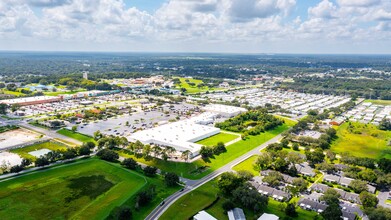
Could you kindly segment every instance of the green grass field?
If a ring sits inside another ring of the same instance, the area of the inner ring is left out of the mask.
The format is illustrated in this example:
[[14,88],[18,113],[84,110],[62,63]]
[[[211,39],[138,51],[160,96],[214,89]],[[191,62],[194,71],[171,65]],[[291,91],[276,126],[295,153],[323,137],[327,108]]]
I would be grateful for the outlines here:
[[372,100],[368,99],[370,100],[366,100],[363,102],[371,102],[372,104],[381,105],[391,105],[391,100]]
[[338,127],[336,127],[338,139],[331,144],[331,150],[337,153],[346,152],[350,152],[352,155],[360,157],[368,157],[377,159],[383,157],[391,158],[391,147],[386,145],[391,138],[391,131],[383,131],[379,130],[376,126],[368,124],[368,125],[357,123],[352,122],[353,128],[349,131],[349,123],[345,123]]
[[[213,203],[217,198],[218,189],[215,180],[212,180],[198,188],[183,196],[179,199],[172,205],[170,207],[159,219],[164,219],[177,220],[188,219],[202,210]],[[217,217],[219,216],[214,216]]]
[[116,164],[112,164],[96,159],[88,159],[56,167],[48,170],[38,171],[28,175],[24,175],[14,179],[0,182],[0,219],[104,219],[110,212],[113,208],[122,204],[128,200],[128,198],[135,194],[147,184],[147,179],[137,173],[125,169]]
[[[194,79],[190,78],[183,78],[181,77],[179,78],[181,83],[177,86],[178,89],[183,88],[185,88],[187,91],[187,93],[199,93],[209,91],[211,91],[222,90],[218,88],[210,88],[207,86],[206,86],[199,88],[198,85],[204,82],[201,80]],[[186,80],[189,80],[190,83],[194,83],[195,85],[193,86],[189,85],[187,81],[186,83]]]
[[205,139],[201,140],[195,143],[205,146],[214,146],[219,142],[223,142],[224,144],[236,139],[237,138],[239,137],[240,139],[240,136],[232,134],[226,133],[220,133],[218,134]]
[[[226,147],[227,152],[221,154],[210,159],[210,161],[206,162],[204,160],[200,159],[192,163],[176,162],[166,161],[155,159],[146,162],[143,158],[139,159],[131,155],[126,154],[124,151],[120,151],[119,154],[124,157],[131,157],[140,162],[148,165],[155,166],[162,170],[167,171],[174,172],[181,176],[191,179],[199,179],[205,176],[249,151],[255,148],[286,130],[290,128],[285,124],[271,131],[266,132],[256,136],[250,136],[245,140],[241,140],[233,144]],[[203,172],[197,172],[197,168],[198,169],[202,167],[206,167]]]
[[74,94],[78,92],[82,91],[84,90],[77,90],[73,91],[64,91],[48,92],[44,92],[45,95],[50,96],[56,96],[60,95],[67,94],[69,95]]
[[19,156],[23,158],[30,159],[33,161],[37,160],[35,159],[37,158],[29,154],[29,152],[42,149],[48,149],[53,151],[56,150],[65,150],[68,148],[62,144],[56,142],[50,141],[47,142],[44,142],[21,148],[14,149],[10,150],[10,152],[18,154]]
[[58,133],[65,136],[72,138],[76,140],[78,140],[82,142],[92,142],[96,143],[96,142],[93,137],[88,136],[80,133],[71,131],[63,128],[56,132]]
[[238,171],[245,170],[250,172],[255,176],[259,175],[259,171],[256,171],[254,168],[254,164],[256,160],[258,157],[259,156],[255,155],[250,157],[249,158],[237,165],[233,167],[233,170]]

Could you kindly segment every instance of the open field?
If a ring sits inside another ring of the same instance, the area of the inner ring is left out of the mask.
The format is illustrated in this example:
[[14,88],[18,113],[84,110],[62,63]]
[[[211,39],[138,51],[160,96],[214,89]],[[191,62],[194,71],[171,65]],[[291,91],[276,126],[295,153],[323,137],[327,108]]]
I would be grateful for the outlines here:
[[96,142],[93,137],[88,136],[80,133],[71,131],[67,129],[60,129],[60,130],[56,132],[58,133],[68,137],[72,138],[76,140],[78,140],[82,142],[92,142],[96,143]]
[[377,105],[391,105],[391,100],[374,100],[368,99],[370,100],[366,100],[363,102],[370,102]]
[[[191,78],[184,78],[180,77],[179,79],[181,83],[176,87],[179,88],[185,88],[187,91],[187,93],[199,93],[208,91],[212,91],[223,90],[219,88],[210,88],[207,86],[206,86],[199,88],[198,85],[202,83],[204,81]],[[190,83],[194,83],[195,85],[193,86],[189,85],[189,83]],[[187,79],[190,82],[186,82]]]
[[222,142],[225,144],[231,141],[241,137],[238,135],[231,134],[227,133],[222,133],[222,132],[218,134],[205,139],[201,140],[195,143],[206,146],[215,146],[218,142]]
[[146,184],[147,180],[142,176],[134,172],[126,170],[115,164],[111,164],[97,159],[88,159],[42,171],[39,171],[28,175],[24,175],[17,178],[0,182],[0,219],[104,219],[110,212],[113,208],[122,204],[130,197],[139,191]]
[[216,180],[213,180],[206,183],[200,187],[187,194],[183,196],[179,199],[172,205],[170,207],[159,219],[168,219],[173,220],[178,219],[188,219],[202,210],[213,203],[217,198],[218,189],[216,184]]
[[6,148],[8,147],[22,144],[39,139],[41,135],[38,134],[22,128],[18,129],[1,133],[0,134],[0,149]]
[[254,155],[237,165],[233,167],[233,170],[238,171],[245,170],[250,172],[255,176],[259,175],[259,171],[256,171],[254,168],[254,164],[256,160],[259,157],[256,155]]
[[21,148],[14,149],[10,150],[10,152],[18,154],[19,156],[23,158],[30,159],[33,161],[37,160],[35,159],[37,158],[33,156],[28,153],[30,152],[42,149],[48,149],[52,151],[57,150],[66,150],[67,148],[67,147],[61,144],[55,142],[49,141],[48,141],[46,142],[35,144]]
[[359,123],[355,123],[351,123],[351,128],[349,128],[349,123],[345,123],[338,127],[336,126],[338,139],[331,144],[331,150],[338,153],[345,152],[351,152],[352,155],[360,157],[368,157],[377,159],[383,157],[391,158],[391,147],[386,145],[391,138],[391,132],[379,130],[376,126],[369,124],[367,125]]
[[[276,136],[289,128],[286,124],[284,124],[271,131],[268,131],[256,136],[250,136],[245,140],[241,140],[233,144],[226,147],[227,152],[221,154],[212,158],[207,162],[201,159],[191,163],[177,162],[166,161],[155,159],[147,161],[142,158],[135,158],[134,156],[127,154],[123,151],[120,151],[119,154],[124,157],[131,157],[140,162],[148,165],[155,166],[162,170],[174,172],[181,176],[191,179],[198,179],[203,177],[214,171],[249,151],[255,148]],[[202,171],[198,170],[203,167],[206,168]]]

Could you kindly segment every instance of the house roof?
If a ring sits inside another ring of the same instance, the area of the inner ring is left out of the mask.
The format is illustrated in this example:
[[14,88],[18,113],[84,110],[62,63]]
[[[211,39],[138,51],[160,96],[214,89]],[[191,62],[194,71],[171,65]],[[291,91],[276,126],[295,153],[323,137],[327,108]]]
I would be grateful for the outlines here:
[[235,208],[229,211],[228,212],[228,216],[229,220],[246,220],[243,210],[239,208]]

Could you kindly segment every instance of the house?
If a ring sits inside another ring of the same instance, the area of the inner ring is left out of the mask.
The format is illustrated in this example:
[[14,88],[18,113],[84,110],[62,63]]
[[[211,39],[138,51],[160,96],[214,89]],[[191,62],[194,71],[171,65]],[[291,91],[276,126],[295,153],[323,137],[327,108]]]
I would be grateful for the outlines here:
[[339,183],[339,181],[341,177],[336,175],[333,175],[328,174],[324,175],[324,176],[323,180],[327,182],[334,183]]
[[326,185],[322,184],[315,183],[315,185],[314,183],[311,187],[311,190],[313,190],[317,192],[323,193],[327,191],[330,187]]
[[[256,185],[257,187],[258,192],[265,196],[270,196],[274,199],[278,201],[286,201],[290,199],[291,197],[291,195],[289,193],[276,189],[273,188],[268,186],[262,185],[258,184],[260,185]],[[251,181],[250,184],[254,185]]]
[[235,208],[229,211],[228,212],[228,216],[229,220],[246,220],[243,210],[239,208]]
[[329,122],[330,125],[334,125],[339,126],[345,121],[342,117],[339,117],[335,118]]
[[341,185],[345,187],[348,187],[349,185],[354,179],[345,177],[341,177],[339,183]]
[[208,213],[204,211],[201,211],[197,213],[193,218],[195,220],[218,220],[212,216]]
[[368,192],[375,194],[376,190],[376,187],[375,187],[371,185],[367,184],[368,190]]
[[264,214],[259,217],[258,220],[279,220],[279,217],[273,214],[264,213]]
[[304,198],[302,199],[300,199],[298,203],[301,208],[304,209],[308,210],[317,211],[319,213],[323,212],[327,207],[327,205],[314,201]]
[[355,220],[357,218],[356,214],[350,212],[342,211],[342,219],[345,220]]
[[309,164],[305,162],[300,164],[295,164],[295,166],[298,172],[303,175],[313,177],[316,175],[314,171],[309,165]]

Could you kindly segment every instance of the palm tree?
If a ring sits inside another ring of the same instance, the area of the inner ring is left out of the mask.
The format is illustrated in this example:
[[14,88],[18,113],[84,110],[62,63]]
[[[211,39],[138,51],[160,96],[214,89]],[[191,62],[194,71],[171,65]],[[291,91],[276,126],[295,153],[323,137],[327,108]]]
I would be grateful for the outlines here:
[[155,145],[152,149],[152,151],[155,157],[157,158],[161,155],[162,151],[162,150],[159,146]]
[[190,150],[185,150],[187,151],[182,152],[181,158],[185,160],[187,162],[188,161],[191,154]]

